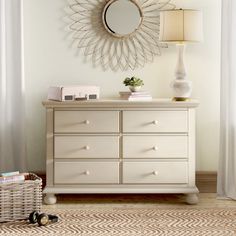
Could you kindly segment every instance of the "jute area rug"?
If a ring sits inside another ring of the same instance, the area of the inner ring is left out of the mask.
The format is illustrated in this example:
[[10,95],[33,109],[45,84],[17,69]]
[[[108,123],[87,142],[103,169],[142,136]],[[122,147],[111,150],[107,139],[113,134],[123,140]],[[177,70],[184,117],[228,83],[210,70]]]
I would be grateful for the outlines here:
[[61,236],[66,235],[71,236],[75,235],[80,236],[155,236],[157,235],[166,236],[231,236],[236,235],[236,208],[207,208],[201,207],[196,208],[187,206],[178,207],[174,206],[160,207],[157,205],[133,207],[128,205],[123,207],[118,205],[107,207],[97,206],[89,207],[90,206],[74,209],[70,209],[65,207],[61,209],[44,209],[46,213],[55,214],[59,215],[59,222],[42,227],[35,225],[31,225],[26,221],[22,221],[0,224],[0,235],[3,236],[24,236],[30,235],[45,236]]

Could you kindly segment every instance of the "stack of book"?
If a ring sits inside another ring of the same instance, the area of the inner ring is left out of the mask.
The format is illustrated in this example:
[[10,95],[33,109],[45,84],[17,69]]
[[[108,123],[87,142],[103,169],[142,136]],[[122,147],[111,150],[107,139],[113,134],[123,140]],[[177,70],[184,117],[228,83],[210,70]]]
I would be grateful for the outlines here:
[[152,98],[151,94],[147,91],[130,92],[129,91],[125,92],[127,91],[123,92],[119,92],[121,100],[122,99],[124,99],[130,101],[151,101],[152,99]]
[[16,171],[14,172],[1,173],[0,176],[0,184],[9,183],[22,182],[26,180],[27,178],[28,173],[19,173],[19,171]]

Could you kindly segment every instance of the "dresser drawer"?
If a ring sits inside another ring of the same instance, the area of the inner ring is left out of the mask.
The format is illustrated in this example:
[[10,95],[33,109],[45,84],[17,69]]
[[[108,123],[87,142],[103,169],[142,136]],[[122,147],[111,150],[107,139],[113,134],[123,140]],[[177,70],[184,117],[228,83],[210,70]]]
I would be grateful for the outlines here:
[[186,162],[124,162],[123,165],[123,183],[137,183],[143,184],[141,183],[160,184],[181,184],[188,183],[188,163]]
[[54,121],[54,131],[56,132],[67,133],[83,133],[106,132],[119,132],[119,111],[55,111],[54,116],[55,116]]
[[123,136],[123,157],[126,158],[188,158],[188,136],[179,136],[175,135],[171,136],[164,135],[160,136],[143,136]]
[[119,158],[119,137],[117,136],[77,136],[56,135],[54,138],[54,157],[57,158]]
[[124,111],[123,114],[123,132],[187,132],[188,130],[188,120],[187,111]]
[[115,184],[119,183],[119,163],[117,162],[55,162],[54,181],[55,184],[104,184],[108,183],[111,184]]

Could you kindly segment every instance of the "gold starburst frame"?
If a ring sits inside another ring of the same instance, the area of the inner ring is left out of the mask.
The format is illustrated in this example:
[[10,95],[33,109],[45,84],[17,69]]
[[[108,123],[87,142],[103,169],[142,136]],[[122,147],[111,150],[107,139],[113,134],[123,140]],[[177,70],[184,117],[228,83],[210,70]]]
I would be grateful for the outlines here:
[[175,7],[171,2],[171,0],[130,0],[139,6],[142,14],[142,21],[138,28],[133,32],[131,34],[120,37],[115,36],[106,29],[103,22],[103,10],[110,0],[68,0],[68,6],[67,13],[70,20],[69,23],[69,28],[72,32],[73,44],[75,44],[78,49],[83,49],[85,57],[91,60],[94,66],[101,66],[105,71],[109,68],[114,71],[120,70],[124,71],[130,69],[134,70],[135,68],[142,67],[148,62],[152,62],[155,55],[161,55],[161,48],[167,47],[167,44],[162,44],[158,42],[159,32],[159,11],[170,9],[174,9]]

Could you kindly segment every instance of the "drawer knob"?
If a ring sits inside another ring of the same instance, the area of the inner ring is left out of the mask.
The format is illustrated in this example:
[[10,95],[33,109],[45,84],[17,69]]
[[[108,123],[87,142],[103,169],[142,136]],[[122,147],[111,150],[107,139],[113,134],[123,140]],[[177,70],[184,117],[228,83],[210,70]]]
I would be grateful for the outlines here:
[[153,171],[152,174],[154,175],[158,175],[158,171]]
[[153,150],[157,151],[159,149],[157,148],[159,147],[155,146],[154,145]]
[[157,125],[158,123],[157,119],[156,121],[155,119],[152,123],[152,124]]
[[89,120],[85,120],[84,123],[88,125],[89,123],[90,125],[90,121]]
[[90,148],[87,144],[84,148],[85,150],[89,150]]
[[86,175],[90,175],[90,173],[87,169],[84,173]]

